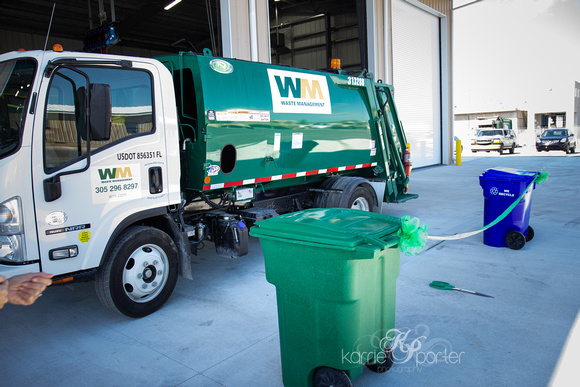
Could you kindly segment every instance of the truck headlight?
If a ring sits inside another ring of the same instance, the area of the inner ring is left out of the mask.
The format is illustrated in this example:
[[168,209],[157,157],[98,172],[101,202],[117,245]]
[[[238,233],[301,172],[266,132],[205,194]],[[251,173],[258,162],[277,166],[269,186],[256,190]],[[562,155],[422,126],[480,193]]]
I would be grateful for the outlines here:
[[500,139],[493,139],[493,143],[496,144],[500,144],[501,143]]
[[21,240],[20,235],[4,236],[0,234],[0,261],[9,262],[19,262],[23,261],[21,251],[22,251]]
[[0,262],[7,263],[21,263],[26,261],[25,247],[23,242],[24,240],[24,229],[23,225],[21,199],[18,197],[14,197],[0,204]]
[[13,215],[9,208],[5,207],[7,206],[2,205],[1,207],[0,205],[0,224],[7,224],[11,222],[13,218]]

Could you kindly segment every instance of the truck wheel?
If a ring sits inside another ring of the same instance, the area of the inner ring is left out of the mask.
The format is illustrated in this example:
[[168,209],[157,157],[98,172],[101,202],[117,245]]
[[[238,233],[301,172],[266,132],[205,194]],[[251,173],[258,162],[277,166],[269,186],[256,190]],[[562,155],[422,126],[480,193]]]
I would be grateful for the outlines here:
[[350,196],[348,203],[345,208],[348,208],[374,212],[372,209],[374,209],[374,201],[368,188],[364,186],[358,186],[355,190]]
[[329,387],[333,386],[338,387],[351,387],[353,386],[352,382],[348,376],[345,371],[332,368],[328,367],[321,367],[316,370],[314,377],[314,387]]
[[516,153],[515,152],[515,148],[516,148],[515,144],[509,149],[509,153],[512,154]]
[[[329,192],[322,192],[317,195],[315,201],[315,207],[320,208],[347,208],[358,209],[372,212],[376,212],[378,208],[375,198],[376,194],[373,188],[366,179],[359,177],[350,177],[341,176],[337,177],[333,177],[325,181],[320,187]],[[339,190],[342,192],[332,192],[332,190]]]
[[137,318],[145,316],[159,309],[168,299],[172,293],[177,281],[178,267],[177,250],[173,241],[166,233],[153,227],[141,226],[127,228],[118,238],[110,254],[97,274],[95,285],[97,294],[101,302],[111,309],[127,316]]

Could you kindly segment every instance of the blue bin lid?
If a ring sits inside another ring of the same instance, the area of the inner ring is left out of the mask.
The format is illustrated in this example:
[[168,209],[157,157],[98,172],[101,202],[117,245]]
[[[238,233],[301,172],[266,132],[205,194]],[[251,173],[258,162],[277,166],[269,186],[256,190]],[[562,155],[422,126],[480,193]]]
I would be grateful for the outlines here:
[[529,183],[534,179],[538,172],[532,172],[523,170],[519,170],[511,168],[505,168],[499,167],[497,168],[491,168],[484,171],[480,177],[480,180],[491,180],[510,181],[525,182]]

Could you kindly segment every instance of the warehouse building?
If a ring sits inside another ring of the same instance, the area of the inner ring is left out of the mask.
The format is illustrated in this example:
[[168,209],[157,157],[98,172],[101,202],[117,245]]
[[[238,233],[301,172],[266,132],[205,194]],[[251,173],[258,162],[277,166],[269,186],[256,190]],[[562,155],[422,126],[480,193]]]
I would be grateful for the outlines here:
[[414,167],[452,163],[453,120],[451,86],[451,44],[452,0],[225,0],[185,1],[89,0],[85,2],[58,0],[53,3],[39,0],[23,0],[18,2],[3,3],[0,18],[0,53],[23,48],[29,50],[60,44],[68,51],[92,51],[149,57],[182,51],[202,52],[207,47],[217,56],[271,63],[278,63],[313,69],[327,69],[331,58],[340,58],[345,71],[365,71],[394,86],[397,106],[410,143]]

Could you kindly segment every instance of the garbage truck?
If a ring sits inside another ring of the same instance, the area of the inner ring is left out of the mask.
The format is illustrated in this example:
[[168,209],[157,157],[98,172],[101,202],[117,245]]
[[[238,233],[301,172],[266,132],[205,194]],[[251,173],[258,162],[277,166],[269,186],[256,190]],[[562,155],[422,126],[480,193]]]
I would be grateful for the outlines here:
[[248,253],[248,227],[258,220],[311,207],[354,208],[380,213],[383,203],[399,203],[417,196],[407,192],[409,163],[406,139],[393,99],[393,88],[363,72],[349,73],[342,70],[323,72],[214,57],[208,49],[203,54],[181,53],[155,59],[65,51],[56,46],[53,50],[11,52],[0,55],[0,276],[42,271],[54,274],[54,284],[66,284],[78,281],[94,281],[98,298],[108,308],[131,317],[141,317],[158,310],[170,297],[179,275],[192,279],[190,259],[205,245],[213,243],[219,256],[240,257]]

